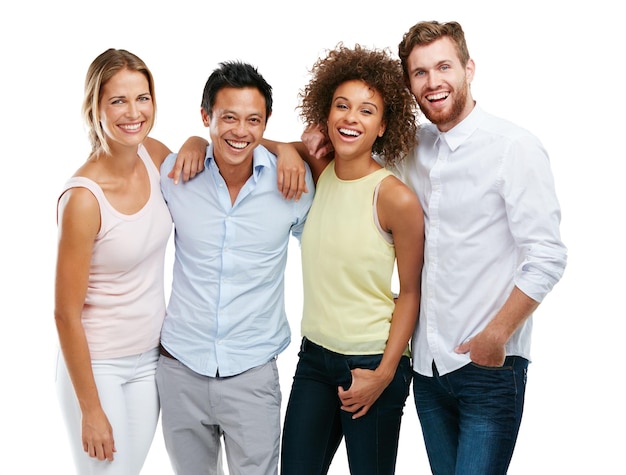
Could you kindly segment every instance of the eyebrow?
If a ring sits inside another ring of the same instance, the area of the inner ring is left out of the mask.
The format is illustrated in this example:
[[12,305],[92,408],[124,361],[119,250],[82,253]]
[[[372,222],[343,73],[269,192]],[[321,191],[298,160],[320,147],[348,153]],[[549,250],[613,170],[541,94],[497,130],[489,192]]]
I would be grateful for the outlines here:
[[[444,64],[453,64],[455,60],[448,58],[437,61],[435,64],[433,68],[437,68]],[[432,69],[421,65],[419,65],[417,66],[410,71],[413,72]]]
[[[365,101],[360,104],[366,104],[378,110],[378,106],[375,103],[371,102]],[[343,101],[351,102],[349,99],[343,96],[337,96],[333,102],[335,102],[340,99],[345,100]]]
[[[220,113],[221,115],[226,114],[238,116],[242,116],[241,112],[238,112],[234,110],[228,109],[222,109]],[[249,114],[244,116],[245,118],[254,117],[264,118],[264,113],[262,112],[253,112]]]
[[[124,99],[128,97],[125,95],[116,95],[108,98],[107,100]],[[149,96],[152,94],[148,91],[137,95],[136,97]]]

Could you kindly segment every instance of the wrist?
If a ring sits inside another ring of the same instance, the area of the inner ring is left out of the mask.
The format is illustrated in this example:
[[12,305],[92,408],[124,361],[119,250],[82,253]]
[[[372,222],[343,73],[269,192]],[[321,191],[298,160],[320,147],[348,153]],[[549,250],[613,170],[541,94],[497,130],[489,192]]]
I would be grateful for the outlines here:
[[491,322],[483,331],[488,340],[492,341],[495,345],[502,346],[506,345],[506,344],[510,338],[511,334],[506,328],[501,325]]
[[392,368],[382,365],[378,365],[380,366],[373,372],[379,380],[383,382],[387,385],[393,380],[395,373],[396,368]]

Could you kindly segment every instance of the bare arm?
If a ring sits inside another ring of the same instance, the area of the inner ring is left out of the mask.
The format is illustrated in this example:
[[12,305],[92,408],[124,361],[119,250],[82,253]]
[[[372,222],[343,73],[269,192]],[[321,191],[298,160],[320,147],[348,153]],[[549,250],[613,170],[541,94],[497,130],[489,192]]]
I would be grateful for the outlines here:
[[394,177],[389,177],[382,182],[379,193],[378,209],[381,226],[392,233],[395,245],[400,289],[393,314],[387,344],[380,364],[376,370],[356,369],[352,371],[353,383],[346,392],[340,386],[339,391],[343,410],[354,413],[353,418],[364,416],[393,379],[400,359],[405,350],[414,330],[419,311],[421,273],[423,264],[424,224],[422,208],[416,196],[404,185]]
[[304,163],[306,162],[311,170],[314,183],[316,183],[321,173],[331,160],[327,158],[315,159],[309,155],[305,145],[301,142],[279,142],[263,139],[263,145],[271,152],[277,156],[277,164],[279,180],[279,188],[286,198],[294,197],[297,201],[303,192],[307,192],[305,176],[306,170]]
[[312,173],[314,183],[317,183],[317,179],[333,157],[333,151],[332,146],[320,126],[308,126],[303,133],[300,142],[279,142],[263,139],[263,145],[278,157],[279,186],[284,196],[289,197],[295,194],[295,198],[299,199],[301,195],[307,189],[304,181],[305,171],[303,161],[307,163]]
[[514,287],[505,304],[485,328],[471,339],[456,348],[456,353],[470,353],[471,360],[477,364],[485,366],[499,367],[503,365],[506,355],[505,345],[513,334],[538,307],[539,303],[526,295],[519,288]]
[[204,169],[204,162],[206,154],[206,148],[209,142],[204,138],[197,136],[190,136],[185,142],[178,153],[173,169],[168,173],[168,177],[173,179],[175,184],[179,183],[181,174],[184,182],[188,181]]
[[90,456],[111,461],[114,457],[115,447],[112,428],[101,406],[92,370],[90,354],[81,319],[81,314],[86,294],[92,249],[95,237],[100,227],[100,217],[98,203],[88,190],[80,187],[66,191],[59,201],[58,248],[55,288],[55,320],[62,352],[82,412],[82,438],[83,448]]
[[287,199],[299,200],[302,194],[308,192],[306,184],[306,168],[304,164],[303,157],[297,143],[286,143],[273,141],[265,138],[262,141],[263,146],[272,153],[277,156],[277,164],[278,188],[282,195]]

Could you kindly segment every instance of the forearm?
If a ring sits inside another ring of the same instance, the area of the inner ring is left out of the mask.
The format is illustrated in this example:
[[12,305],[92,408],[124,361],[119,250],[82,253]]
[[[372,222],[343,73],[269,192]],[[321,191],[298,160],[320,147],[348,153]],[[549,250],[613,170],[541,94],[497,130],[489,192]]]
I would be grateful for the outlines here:
[[515,332],[539,306],[539,302],[529,297],[518,288],[515,287],[500,310],[484,329],[483,332],[490,335],[495,341],[504,346]]
[[296,151],[300,158],[308,164],[314,159],[308,154],[305,145],[301,142],[281,142],[270,140],[264,137],[261,142],[263,146],[276,156],[283,156],[285,150]]
[[391,322],[390,331],[386,347],[380,364],[376,371],[390,381],[395,373],[399,362],[405,351],[412,336],[417,321],[419,310],[419,294],[405,292],[397,298],[395,307]]
[[185,141],[181,147],[181,150],[183,147],[198,148],[205,149],[209,145],[209,141],[205,138],[200,136],[189,136]]
[[100,400],[94,378],[91,363],[91,358],[86,337],[81,322],[67,321],[62,318],[57,318],[56,323],[61,349],[65,362],[80,408],[83,413],[91,412],[95,410],[101,410]]

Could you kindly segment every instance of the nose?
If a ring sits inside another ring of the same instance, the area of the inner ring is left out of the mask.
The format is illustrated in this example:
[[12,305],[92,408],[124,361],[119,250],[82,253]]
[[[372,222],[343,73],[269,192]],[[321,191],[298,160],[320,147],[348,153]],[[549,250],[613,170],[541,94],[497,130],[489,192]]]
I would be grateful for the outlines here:
[[247,133],[247,129],[246,122],[244,121],[239,121],[235,127],[234,127],[233,131],[238,137],[242,137],[246,135]]
[[354,107],[350,107],[346,112],[345,117],[348,122],[356,122],[357,120],[356,116],[357,118],[358,109]]
[[439,86],[441,81],[440,80],[439,74],[437,72],[433,72],[428,75],[428,84],[429,88],[433,89]]
[[137,118],[139,115],[139,108],[136,102],[132,101],[131,100],[128,104],[127,113],[128,117],[133,118]]

